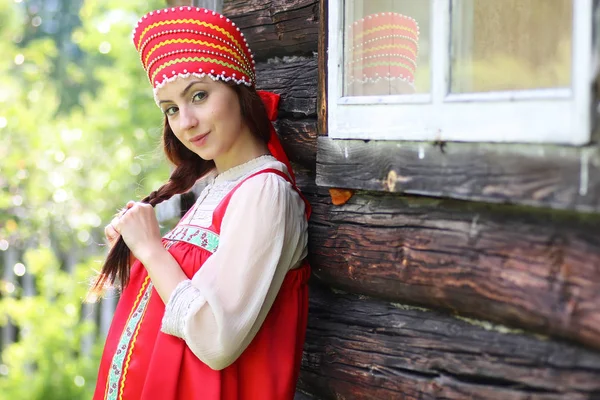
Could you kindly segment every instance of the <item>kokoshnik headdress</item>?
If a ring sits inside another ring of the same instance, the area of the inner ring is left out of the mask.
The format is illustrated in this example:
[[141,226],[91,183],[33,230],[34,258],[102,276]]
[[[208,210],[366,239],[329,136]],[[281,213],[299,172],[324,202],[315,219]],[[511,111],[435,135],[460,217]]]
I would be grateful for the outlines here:
[[[216,12],[202,8],[187,6],[179,6],[150,12],[139,20],[133,32],[133,42],[140,56],[142,64],[154,89],[154,93],[167,83],[181,77],[195,76],[201,78],[208,76],[214,80],[229,81],[255,88],[256,84],[255,62],[245,37],[233,21]],[[269,150],[274,157],[285,164],[293,180],[294,176],[286,154],[282,147],[274,128],[271,123],[270,139],[268,143]],[[271,121],[276,119],[279,100],[279,95],[270,92],[258,91]]]
[[391,12],[372,14],[352,23],[347,28],[347,39],[348,43],[345,66],[346,70],[346,86],[354,83],[365,84],[373,84],[385,79],[390,82],[399,81],[406,82],[409,86],[414,87],[414,78],[417,65],[419,33],[419,27],[416,20],[403,14]]

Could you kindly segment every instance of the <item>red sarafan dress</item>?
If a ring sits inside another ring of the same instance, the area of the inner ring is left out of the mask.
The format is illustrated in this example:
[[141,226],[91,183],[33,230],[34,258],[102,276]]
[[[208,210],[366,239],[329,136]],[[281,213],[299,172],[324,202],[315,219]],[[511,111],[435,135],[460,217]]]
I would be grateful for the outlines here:
[[[143,265],[137,260],[132,267],[131,278],[120,299],[108,334],[102,359],[94,399],[155,400],[187,399],[192,400],[280,400],[293,399],[299,371],[307,321],[308,303],[308,280],[311,270],[306,261],[298,268],[289,270],[273,304],[257,334],[240,356],[229,366],[221,370],[213,370],[194,355],[183,339],[160,332],[165,306],[152,284]],[[224,197],[213,213],[212,226],[208,229],[190,225],[178,225],[163,238],[163,243],[182,268],[190,280],[216,249],[222,220],[232,195],[245,181],[259,174],[276,174],[291,182],[287,174],[275,169],[264,169],[245,178]]]

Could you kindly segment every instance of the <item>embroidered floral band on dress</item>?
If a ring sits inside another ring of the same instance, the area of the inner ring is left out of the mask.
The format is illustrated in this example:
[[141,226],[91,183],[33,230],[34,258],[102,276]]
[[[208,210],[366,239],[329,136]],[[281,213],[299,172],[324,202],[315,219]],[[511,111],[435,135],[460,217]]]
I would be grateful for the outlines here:
[[155,90],[176,77],[194,75],[200,78],[206,76],[216,80],[230,81],[255,87],[256,81],[253,56],[243,34],[233,21],[216,12],[197,7],[183,6],[154,11],[144,16],[136,25],[133,35],[133,42],[140,56],[142,63]]
[[148,276],[146,277],[133,306],[132,312],[128,320],[125,328],[119,340],[116,351],[112,359],[111,365],[106,385],[105,396],[106,400],[123,400],[123,392],[131,359],[135,346],[138,333],[152,292],[153,286]]
[[213,253],[217,250],[219,243],[219,235],[207,229],[189,225],[179,225],[164,236],[164,239],[172,241],[183,241],[195,245]]

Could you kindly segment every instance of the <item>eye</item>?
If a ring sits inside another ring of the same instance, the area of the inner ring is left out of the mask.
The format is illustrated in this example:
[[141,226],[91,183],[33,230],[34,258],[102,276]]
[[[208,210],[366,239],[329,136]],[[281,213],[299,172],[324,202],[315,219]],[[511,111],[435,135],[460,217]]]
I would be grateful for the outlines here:
[[195,93],[192,99],[192,101],[196,102],[204,99],[207,97],[207,93],[204,91],[200,91],[196,93]]
[[165,110],[164,109],[164,114],[168,116],[172,116],[178,111],[178,107],[173,106],[171,107],[170,107]]

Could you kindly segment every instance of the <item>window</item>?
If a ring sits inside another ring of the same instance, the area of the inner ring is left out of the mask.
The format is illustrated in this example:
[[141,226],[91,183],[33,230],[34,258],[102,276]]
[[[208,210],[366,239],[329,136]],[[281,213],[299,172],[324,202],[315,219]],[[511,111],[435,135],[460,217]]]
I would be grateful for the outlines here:
[[578,145],[589,142],[591,134],[592,30],[592,0],[329,0],[328,123],[329,138],[497,142],[555,143]]

